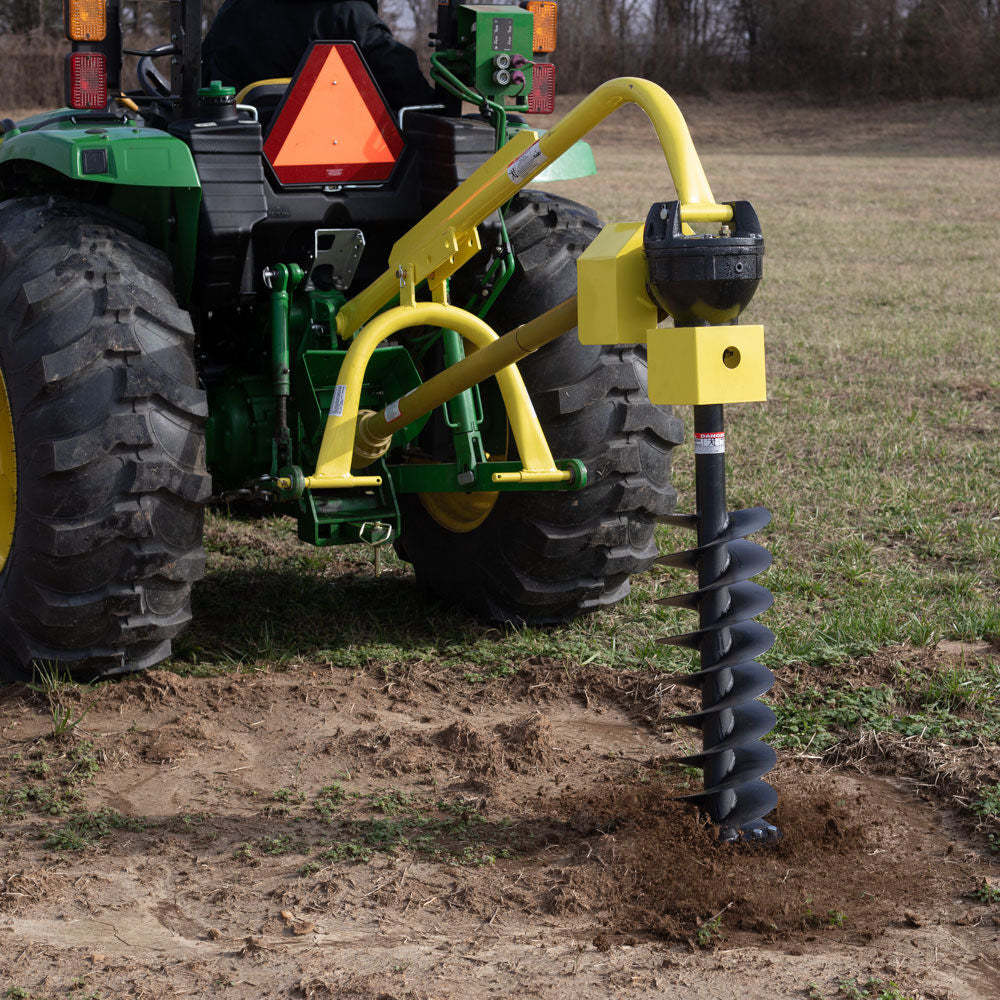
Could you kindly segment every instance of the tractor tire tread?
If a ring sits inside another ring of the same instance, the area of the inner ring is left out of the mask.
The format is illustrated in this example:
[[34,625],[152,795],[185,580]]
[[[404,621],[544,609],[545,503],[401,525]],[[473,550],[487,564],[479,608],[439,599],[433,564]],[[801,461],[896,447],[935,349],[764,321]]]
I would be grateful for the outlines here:
[[26,679],[37,662],[54,663],[79,679],[143,669],[170,655],[170,640],[190,621],[190,587],[205,571],[201,538],[204,504],[212,490],[205,464],[204,433],[207,405],[193,361],[194,332],[188,315],[173,298],[171,265],[163,254],[144,243],[130,225],[96,207],[47,198],[25,198],[0,204],[0,357],[16,427],[18,470],[17,517],[10,555],[0,574],[0,680]]

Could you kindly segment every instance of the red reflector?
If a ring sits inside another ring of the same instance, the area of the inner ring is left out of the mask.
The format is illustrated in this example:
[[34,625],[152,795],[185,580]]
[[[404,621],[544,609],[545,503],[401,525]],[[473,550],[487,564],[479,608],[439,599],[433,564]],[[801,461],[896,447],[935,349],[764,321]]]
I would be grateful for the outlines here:
[[532,70],[533,88],[528,97],[528,112],[535,114],[550,114],[554,112],[555,106],[555,80],[556,68],[554,64],[548,63],[535,63]]
[[68,85],[67,102],[70,107],[76,109],[104,109],[108,102],[107,69],[107,59],[103,53],[89,52],[73,52],[68,57]]

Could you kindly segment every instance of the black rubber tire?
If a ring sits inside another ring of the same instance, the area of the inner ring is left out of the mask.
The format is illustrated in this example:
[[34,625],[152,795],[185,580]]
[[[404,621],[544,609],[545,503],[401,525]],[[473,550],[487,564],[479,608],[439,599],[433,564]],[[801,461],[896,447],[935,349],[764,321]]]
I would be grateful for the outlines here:
[[[587,464],[588,484],[581,492],[502,493],[486,520],[471,532],[451,532],[430,516],[417,496],[400,496],[403,515],[399,552],[413,563],[418,582],[438,596],[487,620],[535,624],[556,623],[618,602],[630,593],[630,576],[646,570],[657,554],[654,536],[655,517],[672,511],[677,497],[670,483],[672,449],[683,437],[683,424],[668,408],[648,402],[645,346],[582,346],[574,331],[518,363],[555,458],[580,458]],[[492,326],[502,333],[565,300],[576,291],[576,259],[601,229],[592,211],[577,203],[531,190],[516,197],[506,221],[518,268],[489,316]],[[456,302],[464,302],[460,285],[456,282]]]
[[206,469],[203,426],[208,406],[194,364],[191,317],[175,302],[168,259],[95,207],[33,197],[0,203],[0,366],[10,403],[17,468],[16,514],[8,558],[0,571],[0,681],[26,679],[36,664],[56,665],[80,680],[150,667],[170,654],[171,639],[189,622],[191,583],[204,574],[205,557],[202,547],[203,505],[212,490]]

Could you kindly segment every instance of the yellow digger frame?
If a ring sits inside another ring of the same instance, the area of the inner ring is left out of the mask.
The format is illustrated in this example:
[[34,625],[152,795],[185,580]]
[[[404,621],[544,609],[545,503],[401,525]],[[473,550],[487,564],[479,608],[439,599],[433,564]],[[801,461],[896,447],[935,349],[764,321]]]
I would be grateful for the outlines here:
[[[393,246],[386,271],[340,309],[335,318],[339,337],[352,340],[341,367],[314,474],[305,478],[304,488],[319,489],[381,486],[381,476],[351,474],[352,465],[370,464],[373,447],[386,449],[393,433],[483,379],[497,375],[523,470],[493,474],[493,482],[551,483],[568,480],[572,473],[557,468],[515,361],[577,326],[575,298],[501,338],[484,320],[448,302],[448,279],[481,249],[477,227],[610,114],[628,103],[637,105],[651,118],[679,198],[683,223],[727,223],[732,217],[732,207],[716,203],[680,109],[662,88],[646,80],[625,77],[610,81],[597,88],[544,135],[522,130]],[[365,413],[359,425],[359,404],[364,373],[373,354],[385,340],[406,328],[431,325],[456,330],[477,350],[376,414]],[[750,327],[712,327],[742,358],[741,384],[735,398],[727,380],[731,365],[687,366],[681,375],[673,371],[669,399],[649,393],[654,402],[727,402],[763,391],[763,343],[746,343],[742,332],[761,329]],[[620,330],[621,322],[634,324],[635,309],[615,310],[619,321],[604,343],[647,342],[649,329]],[[626,256],[610,258],[609,268],[628,267],[625,281],[634,286],[636,269]],[[690,400],[678,398],[677,385],[693,381]],[[417,301],[416,290],[426,280],[432,301]],[[629,290],[631,298],[646,296],[644,285]],[[283,478],[278,485],[288,490],[292,482]],[[398,295],[400,305],[384,309]],[[650,372],[651,387],[659,384]]]

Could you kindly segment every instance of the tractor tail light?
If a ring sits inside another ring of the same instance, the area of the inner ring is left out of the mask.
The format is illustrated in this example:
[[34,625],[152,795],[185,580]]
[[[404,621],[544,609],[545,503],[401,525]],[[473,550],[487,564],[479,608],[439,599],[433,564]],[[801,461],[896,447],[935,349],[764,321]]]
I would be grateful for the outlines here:
[[525,5],[528,11],[532,13],[534,22],[533,37],[533,49],[534,53],[547,54],[552,52],[556,49],[557,26],[557,3],[546,0],[530,0]]
[[555,78],[556,68],[554,64],[548,63],[535,63],[532,73],[533,88],[528,97],[528,112],[534,114],[552,114],[555,109]]
[[103,110],[108,102],[107,58],[103,53],[91,52],[72,52],[67,57],[66,77],[67,85],[66,104],[73,109]]
[[75,42],[99,42],[105,40],[107,33],[106,0],[68,0],[65,4],[65,33],[68,39]]

